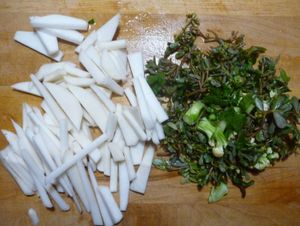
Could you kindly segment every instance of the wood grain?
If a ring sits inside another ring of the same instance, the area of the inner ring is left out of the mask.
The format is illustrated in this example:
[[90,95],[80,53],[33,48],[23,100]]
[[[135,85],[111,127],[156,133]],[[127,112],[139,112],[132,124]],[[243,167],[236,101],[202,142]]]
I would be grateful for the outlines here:
[[[41,99],[11,90],[10,85],[17,82],[28,80],[30,73],[36,72],[39,66],[51,61],[13,41],[13,36],[16,30],[31,30],[27,18],[32,15],[44,15],[50,13],[59,13],[81,17],[85,19],[95,18],[98,27],[118,11],[122,13],[122,21],[120,26],[119,37],[128,38],[130,51],[143,50],[147,59],[154,55],[160,55],[167,42],[172,39],[172,34],[178,30],[184,22],[184,15],[188,12],[196,12],[200,16],[203,30],[210,28],[216,30],[220,33],[226,35],[233,30],[237,30],[246,35],[248,44],[262,45],[268,47],[268,54],[274,56],[281,55],[280,66],[284,67],[292,78],[290,85],[291,90],[294,95],[300,96],[300,5],[298,0],[275,0],[247,1],[229,0],[225,1],[217,0],[166,0],[162,1],[148,0],[133,1],[125,0],[114,1],[108,0],[97,1],[89,0],[82,1],[78,0],[46,0],[42,1],[34,0],[19,1],[15,0],[1,0],[0,9],[0,128],[12,130],[11,119],[21,122],[21,103],[26,102],[37,105]],[[225,199],[216,204],[207,204],[207,199],[209,192],[209,186],[200,191],[192,184],[180,185],[180,178],[176,172],[167,173],[156,170],[152,170],[146,194],[142,196],[134,193],[130,193],[130,203],[123,220],[119,225],[142,226],[160,226],[170,225],[179,226],[218,225],[273,226],[300,225],[300,171],[299,156],[295,155],[255,177],[256,184],[247,190],[247,195],[245,199],[241,199],[237,188],[230,186],[230,193]],[[27,215],[28,208],[32,207],[36,209],[41,219],[41,225],[82,226],[93,225],[89,214],[78,215],[72,203],[72,210],[66,213],[48,210],[43,207],[38,197],[25,197],[7,172],[0,165],[0,225],[10,226],[15,225],[31,225]],[[74,53],[74,46],[63,43],[59,43],[65,54],[65,59],[77,62],[77,57]],[[0,134],[0,149],[8,144]],[[99,176],[100,182],[104,181],[103,177]]]

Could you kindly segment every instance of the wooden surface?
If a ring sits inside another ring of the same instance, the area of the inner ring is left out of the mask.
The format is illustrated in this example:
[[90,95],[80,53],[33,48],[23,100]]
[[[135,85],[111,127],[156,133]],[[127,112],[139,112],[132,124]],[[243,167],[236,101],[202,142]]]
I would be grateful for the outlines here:
[[[242,1],[230,0],[226,1],[212,0],[144,0],[128,1],[124,0],[114,1],[105,0],[97,1],[66,0],[62,1],[48,0],[0,0],[0,128],[12,130],[11,119],[21,122],[21,102],[27,102],[38,105],[40,99],[11,90],[10,85],[17,82],[28,80],[30,73],[34,73],[39,66],[50,61],[50,60],[14,42],[13,37],[15,30],[31,30],[27,18],[32,15],[44,15],[50,13],[59,13],[81,17],[86,19],[95,18],[98,26],[119,11],[122,15],[119,37],[129,39],[130,50],[143,50],[147,59],[153,55],[159,55],[168,40],[172,39],[172,35],[183,23],[185,14],[194,11],[201,17],[202,29],[210,28],[226,35],[233,30],[237,30],[246,35],[249,44],[263,45],[268,48],[268,54],[274,56],[281,55],[280,65],[284,67],[292,78],[290,85],[293,94],[300,97],[300,0],[256,0]],[[245,199],[241,199],[237,188],[230,186],[230,194],[223,200],[215,204],[207,204],[207,199],[209,192],[209,186],[199,192],[193,184],[181,185],[179,176],[175,173],[167,173],[156,170],[152,171],[146,194],[142,196],[131,192],[129,205],[123,220],[119,225],[138,226],[155,226],[166,225],[179,226],[242,225],[283,226],[300,225],[300,156],[295,155],[271,168],[255,178],[256,184],[247,190],[247,195]],[[44,208],[37,197],[25,197],[7,172],[0,165],[0,225],[6,226],[19,225],[30,225],[26,212],[31,207],[36,209],[41,219],[41,225],[57,225],[61,226],[92,225],[90,216],[86,214],[79,215],[73,206],[72,210],[66,213],[56,210],[52,211]],[[65,51],[65,59],[77,61],[77,56],[73,53],[74,47],[61,42],[60,47]],[[0,135],[0,149],[7,144],[2,135]]]

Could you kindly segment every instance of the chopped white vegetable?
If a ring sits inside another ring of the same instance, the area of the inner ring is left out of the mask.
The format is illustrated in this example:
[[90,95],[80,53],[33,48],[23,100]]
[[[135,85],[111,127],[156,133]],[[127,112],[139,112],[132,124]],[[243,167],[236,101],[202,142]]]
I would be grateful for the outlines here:
[[105,147],[107,147],[102,150],[104,151],[102,157],[100,161],[104,162],[103,163],[103,169],[104,175],[109,176],[110,176],[110,172],[111,174],[110,169],[111,169],[110,166],[110,162],[111,156],[110,158],[111,154],[110,151],[108,147],[108,145],[105,145]]
[[11,86],[13,89],[23,92],[31,94],[38,96],[41,96],[40,92],[39,92],[33,84],[32,82],[18,82],[20,83],[16,83]]
[[85,51],[86,54],[94,63],[95,64],[100,68],[101,68],[100,62],[101,60],[100,61],[100,56],[96,48],[92,45],[88,47]]
[[55,179],[61,175],[68,169],[73,165],[84,157],[90,152],[94,150],[95,148],[99,146],[107,140],[107,138],[106,134],[103,134],[94,140],[94,141],[84,148],[78,153],[70,158],[49,175],[46,178],[46,183],[53,183]]
[[111,168],[110,173],[110,191],[113,192],[117,192],[118,190],[117,186],[118,184],[118,165],[111,157],[110,164]]
[[10,131],[6,130],[1,130],[2,133],[6,139],[9,144],[9,145],[14,152],[20,156],[21,155],[20,153],[20,149],[18,145],[18,138],[16,134]]
[[65,76],[63,77],[65,81],[69,84],[76,86],[84,87],[88,87],[94,84],[95,82],[95,80],[91,78],[78,78],[71,76]]
[[74,67],[71,66],[66,64],[64,67],[65,71],[69,74],[76,77],[85,78],[89,78],[92,76],[87,72],[78,68]]
[[129,187],[130,181],[129,183],[129,178],[127,170],[126,162],[122,162],[120,163],[119,164],[119,186],[120,204],[120,210],[122,211],[126,211],[128,205],[129,195]]
[[92,85],[91,84],[91,88],[99,98],[109,110],[109,111],[114,112],[115,112],[116,108],[115,104],[110,100],[112,99],[109,99],[105,93],[98,87],[100,86]]
[[117,14],[113,17],[103,25],[97,30],[97,39],[96,44],[103,42],[111,41],[113,38],[117,30],[120,20],[120,14]]
[[127,87],[127,88],[124,89],[124,92],[131,106],[136,107],[137,107],[138,103],[137,105],[137,100],[135,95],[131,89]]
[[42,16],[43,17],[38,16],[34,16],[30,17],[30,23],[32,27],[37,28],[50,28],[63,29],[82,30],[87,30],[88,28],[88,22],[82,19],[77,18],[69,16],[62,15],[56,14],[50,14],[52,15]]
[[104,106],[101,102],[96,96],[84,89],[79,87],[69,85],[69,89],[72,93],[79,101],[93,119],[102,131],[105,131],[105,124],[107,119],[108,113]]
[[136,174],[136,178],[131,182],[130,188],[131,190],[139,193],[144,194],[146,189],[147,184],[149,175],[151,170],[152,162],[154,155],[154,148],[151,144],[146,150],[142,161],[140,165]]
[[108,137],[108,141],[111,141],[112,140],[116,130],[117,126],[117,118],[115,114],[111,112],[108,115],[106,124],[105,129],[105,133],[106,133]]
[[106,207],[107,207],[112,218],[114,224],[116,224],[122,220],[123,216],[113,196],[108,187],[104,186],[99,186],[98,188],[102,198],[104,202]]
[[123,151],[125,158],[126,165],[129,179],[129,181],[132,181],[136,176],[135,170],[134,167],[132,160],[132,155],[131,157],[130,149],[128,147],[124,147],[123,150]]
[[155,126],[155,130],[157,134],[159,140],[161,140],[165,138],[164,129],[163,131],[163,126],[157,121]]
[[47,51],[47,52],[49,55],[53,55],[57,54],[59,50],[57,38],[54,36],[44,32],[40,30],[36,30],[36,33]]
[[143,57],[141,52],[134,52],[136,53],[132,53],[127,56],[128,58],[128,59],[132,73],[134,78],[143,77],[144,77],[144,66]]
[[77,31],[73,30],[63,29],[47,28],[43,28],[39,30],[46,33],[47,33],[61,39],[69,42],[74,43],[78,45],[83,41],[84,37],[84,35]]
[[137,120],[131,113],[131,112],[125,109],[123,112],[123,114],[125,118],[130,125],[136,133],[140,139],[140,140],[144,141],[148,138],[147,137],[143,129],[139,124]]
[[34,210],[36,209],[30,208],[28,211],[28,215],[30,219],[33,226],[38,226],[40,222],[40,220],[38,216],[36,211]]
[[39,38],[35,32],[19,31],[18,31],[15,33],[14,40],[38,52],[56,61],[61,61],[63,54],[61,51],[58,51],[57,54],[53,55],[48,54],[47,50],[46,49],[41,42]]
[[[44,83],[44,84],[51,94],[55,99],[60,106],[64,111],[66,115],[70,118],[71,121],[78,130],[80,129],[83,115],[83,111],[81,106],[78,100],[66,89],[58,85],[50,83]],[[59,120],[64,120],[63,118]]]
[[68,61],[62,61],[64,62],[49,63],[42,65],[36,73],[36,77],[40,80],[43,80],[46,75],[50,74],[59,69],[64,69],[66,65],[67,66],[71,68],[75,68],[77,66],[73,63]]
[[114,161],[116,162],[120,162],[125,160],[123,152],[123,147],[117,143],[110,142],[109,144],[108,142],[108,148]]
[[141,141],[139,143],[134,146],[132,146],[130,147],[130,151],[132,159],[134,165],[139,165],[141,163],[143,156],[144,152],[145,142]]
[[125,49],[127,46],[127,41],[123,39],[122,40],[118,40],[103,42],[97,42],[97,47],[99,50],[104,49],[112,50],[121,49]]
[[66,76],[66,72],[64,68],[59,68],[56,70],[52,71],[44,76],[43,79],[44,82],[56,82],[61,80],[62,79],[65,74]]
[[96,31],[92,31],[83,41],[75,50],[75,52],[79,53],[80,52],[86,50],[87,48],[95,43],[97,38],[97,33]]

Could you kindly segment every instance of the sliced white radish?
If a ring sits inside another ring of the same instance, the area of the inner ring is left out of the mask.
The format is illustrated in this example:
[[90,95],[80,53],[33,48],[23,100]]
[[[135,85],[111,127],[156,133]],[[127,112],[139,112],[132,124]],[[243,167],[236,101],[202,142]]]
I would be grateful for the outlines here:
[[125,159],[128,175],[130,181],[132,181],[136,176],[136,175],[132,159],[131,155],[130,150],[128,147],[124,147],[123,151]]
[[99,98],[104,104],[111,112],[115,112],[116,108],[115,104],[110,100],[112,99],[109,99],[105,93],[98,87],[100,86],[92,85],[91,84],[91,88]]
[[112,157],[115,162],[120,162],[125,160],[123,152],[123,147],[117,143],[110,142],[109,144],[108,142],[108,148],[110,151]]
[[62,174],[73,165],[84,157],[90,152],[94,150],[95,148],[99,146],[107,140],[107,137],[105,133],[97,138],[91,143],[75,155],[70,158],[49,175],[46,178],[46,183],[52,183],[56,178]]
[[118,124],[119,126],[125,141],[126,145],[131,146],[132,146],[138,143],[139,139],[139,138],[133,129],[128,122],[127,122],[122,113],[122,109],[121,105],[117,104],[117,109],[116,113],[118,121]]
[[130,151],[132,159],[133,164],[135,165],[139,165],[141,163],[143,156],[144,152],[145,142],[141,141],[139,143],[134,146],[132,146],[130,147]]
[[111,169],[110,164],[111,155],[110,151],[108,147],[108,145],[105,146],[107,147],[102,150],[104,151],[101,159],[101,160],[103,163],[103,169],[104,175],[109,176],[110,176],[111,173],[110,170]]
[[65,81],[69,84],[76,86],[84,87],[88,87],[94,84],[95,82],[95,80],[91,78],[78,78],[71,76],[65,76],[63,77]]
[[18,136],[14,133],[10,131],[6,130],[1,130],[2,133],[6,139],[10,146],[13,151],[20,156],[21,155],[20,153],[20,149],[18,145]]
[[50,83],[44,83],[44,84],[60,106],[64,111],[76,128],[79,130],[81,125],[81,121],[83,116],[83,111],[81,106],[77,99],[66,89],[60,86]]
[[105,123],[107,119],[108,114],[103,104],[99,101],[97,97],[86,90],[82,88],[69,85],[69,89],[87,111],[102,131],[105,131]]
[[83,41],[84,37],[84,35],[79,32],[74,30],[49,28],[43,28],[39,30],[43,32],[44,32],[66,41],[77,44],[78,45]]
[[88,24],[85,20],[69,16],[62,15],[56,14],[50,14],[52,15],[42,16],[43,17],[38,16],[34,16],[30,17],[30,23],[32,27],[37,28],[50,28],[63,29],[82,30],[87,30],[88,28]]
[[143,91],[140,84],[138,80],[134,79],[133,82],[134,82],[134,86],[137,97],[138,103],[140,109],[141,115],[143,119],[146,129],[151,130],[154,128],[155,124],[155,120],[153,117],[147,104],[146,101]]
[[44,32],[40,30],[36,30],[36,33],[40,39],[40,40],[44,46],[47,51],[47,52],[49,55],[53,55],[57,54],[59,50],[57,38],[54,36]]
[[[51,122],[52,121],[54,126],[57,126],[58,124],[58,123],[55,117],[49,107],[47,103],[45,103],[47,102],[43,100],[40,106],[41,106],[41,107],[45,112],[46,115],[47,113],[47,117],[51,118]],[[45,116],[44,119],[46,123],[47,123],[45,119]]]
[[108,115],[106,124],[105,129],[105,133],[106,133],[108,137],[108,141],[111,141],[112,140],[116,130],[117,126],[117,118],[114,113],[110,112]]
[[120,86],[113,80],[109,77],[104,74],[97,66],[87,55],[85,52],[80,52],[79,56],[79,60],[87,70],[87,72],[88,70],[94,79],[95,79],[96,83],[104,86],[108,88],[114,92],[120,95],[124,94],[123,93],[123,88]]
[[56,102],[45,87],[44,86],[34,75],[29,76],[31,77],[32,81],[36,87],[42,95],[43,96],[51,111],[55,117],[58,121],[61,119],[67,118],[66,117],[64,113],[57,104]]
[[157,135],[159,140],[161,140],[165,138],[164,129],[163,131],[163,126],[160,124],[162,123],[156,122],[155,129]]
[[119,163],[119,186],[120,204],[120,210],[122,211],[126,211],[128,205],[129,195],[129,178],[127,170],[126,162],[123,162]]
[[106,207],[107,207],[112,218],[114,224],[116,224],[122,220],[123,216],[113,196],[108,187],[104,186],[99,186],[98,188],[101,195],[101,197],[102,197]]
[[120,39],[122,40],[118,40],[103,42],[99,42],[97,43],[97,47],[99,50],[104,49],[112,50],[121,49],[125,49],[127,46],[127,41],[124,39]]
[[51,126],[55,126],[56,128],[57,125],[55,120],[53,120],[52,115],[51,117],[48,113],[44,113],[43,115],[43,119],[47,125]]
[[96,44],[98,43],[110,41],[112,40],[117,30],[120,20],[120,14],[117,14],[109,20],[97,30],[97,39]]
[[132,73],[134,78],[140,77],[144,77],[144,68],[143,57],[141,52],[134,52],[136,53],[132,53],[127,56],[128,58],[128,59]]
[[73,68],[77,66],[73,63],[69,61],[62,61],[64,62],[59,62],[43,64],[36,73],[36,77],[40,80],[43,80],[46,75],[50,74],[59,69],[64,69],[65,65],[66,66]]
[[[75,190],[83,204],[83,205],[87,212],[90,212],[90,206],[87,197],[87,195],[83,186],[83,182],[82,182],[81,178],[77,165],[74,165],[67,170],[67,174],[70,179],[71,183],[72,183]],[[73,156],[70,150],[64,153],[64,162],[65,162]]]
[[28,215],[30,219],[33,226],[38,226],[40,222],[39,218],[36,212],[33,208],[30,208],[28,211]]
[[127,62],[126,53],[123,52],[125,51],[117,50],[111,50],[108,52],[113,63],[116,69],[116,75],[118,78],[118,80],[126,81],[128,73],[127,68]]
[[74,67],[73,67],[69,65],[65,65],[64,68],[67,73],[73,76],[83,78],[88,78],[92,76],[87,72],[81,69]]
[[111,158],[110,162],[111,160],[110,167],[111,165],[110,175],[110,191],[113,192],[117,192],[118,190],[118,186],[117,188],[118,182],[118,165],[112,158]]
[[69,146],[69,140],[68,131],[68,127],[67,123],[69,123],[64,119],[63,119],[59,121],[59,128],[60,146],[62,153],[62,157],[64,153],[68,150]]
[[168,120],[168,116],[153,92],[151,88],[144,77],[138,77],[139,82],[141,86],[142,90],[144,94],[145,99],[151,108],[151,109],[155,114],[159,122],[161,123],[167,120]]
[[137,107],[138,103],[137,105],[137,100],[135,95],[131,89],[127,87],[127,88],[124,89],[124,92],[131,106],[136,107]]
[[88,168],[89,178],[90,178],[93,189],[100,211],[105,226],[112,226],[113,224],[110,214],[102,198],[98,189],[98,184],[95,176],[90,166],[88,166]]
[[62,79],[65,74],[66,76],[66,72],[64,68],[59,68],[56,70],[52,71],[44,76],[43,79],[44,82],[56,82]]
[[101,68],[100,60],[101,62],[100,56],[96,48],[92,45],[88,47],[85,51],[85,52],[87,55],[94,63],[95,64],[100,68]]
[[45,47],[44,47],[36,33],[32,32],[22,31],[18,31],[15,33],[14,40],[38,52],[56,61],[61,61],[63,54],[61,51],[58,51],[57,54],[53,55],[48,54],[48,53]]
[[87,122],[89,126],[92,127],[96,127],[97,125],[95,121],[94,120],[84,108],[83,110],[83,119],[84,117],[86,124]]
[[140,140],[144,141],[148,138],[147,137],[143,129],[139,124],[135,117],[127,110],[125,109],[123,112],[123,114],[125,118],[130,125],[134,130],[138,136],[139,136]]
[[101,215],[97,201],[88,176],[87,175],[84,167],[82,162],[78,160],[77,164],[81,178],[82,182],[83,182],[83,186],[87,195],[87,197],[90,207],[93,223],[95,225],[103,225],[103,223]]
[[150,146],[148,146],[145,152],[144,156],[140,165],[138,169],[136,174],[136,178],[131,182],[130,189],[133,191],[143,194],[145,193],[147,184],[151,169],[153,157],[154,157],[154,148],[151,144]]
[[14,89],[18,91],[19,91],[31,94],[38,96],[41,96],[40,92],[39,92],[33,84],[32,82],[18,82],[20,83],[16,83],[11,86]]
[[79,53],[80,52],[86,50],[87,48],[95,43],[97,38],[97,34],[96,31],[92,31],[84,40],[75,50],[75,52]]

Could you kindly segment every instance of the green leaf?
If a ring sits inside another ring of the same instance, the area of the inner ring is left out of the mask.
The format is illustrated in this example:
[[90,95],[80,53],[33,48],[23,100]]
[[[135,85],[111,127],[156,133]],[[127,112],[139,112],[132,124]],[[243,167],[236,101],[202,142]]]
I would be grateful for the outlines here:
[[223,183],[222,181],[219,185],[215,186],[212,187],[209,197],[208,202],[209,200],[209,204],[210,203],[216,202],[220,200],[225,196],[226,196],[228,192],[228,188],[227,184]]
[[239,105],[241,109],[245,112],[249,114],[253,109],[254,107],[254,102],[251,94],[247,94],[249,95],[244,96],[241,101]]
[[94,25],[95,23],[95,22],[94,18],[93,18],[89,20],[88,23],[90,25]]
[[288,83],[290,79],[286,73],[284,69],[280,69],[280,74],[278,78],[278,80],[282,81],[284,83]]
[[153,91],[156,95],[160,93],[163,88],[165,84],[165,77],[163,73],[159,73],[157,74],[151,75],[147,77],[147,81],[150,86],[151,87]]
[[287,126],[287,122],[286,120],[282,115],[282,114],[276,111],[272,113],[274,114],[273,115],[275,122],[277,126],[277,127],[281,128],[281,129],[286,127]]
[[263,109],[263,103],[260,99],[256,97],[255,100],[255,104],[256,106],[259,110],[263,111],[264,107]]
[[222,117],[225,121],[228,127],[232,127],[236,132],[239,132],[243,127],[246,121],[246,116],[243,114],[239,113],[234,110],[234,108],[231,108],[227,110],[222,114]]

